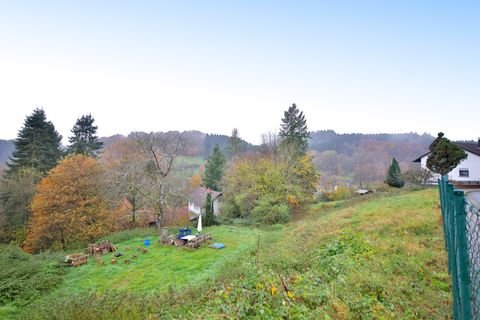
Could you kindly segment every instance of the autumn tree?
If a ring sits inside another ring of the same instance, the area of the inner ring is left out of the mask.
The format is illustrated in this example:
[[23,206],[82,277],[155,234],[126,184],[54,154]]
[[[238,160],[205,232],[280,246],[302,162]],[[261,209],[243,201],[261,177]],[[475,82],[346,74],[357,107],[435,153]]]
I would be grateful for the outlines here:
[[443,132],[440,132],[435,140],[431,144],[429,148],[431,152],[430,153],[427,159],[426,165],[428,169],[443,176],[446,175],[456,167],[465,159],[468,157],[465,151],[445,137]]
[[98,127],[93,124],[95,120],[94,119],[91,114],[87,114],[80,117],[76,122],[74,126],[71,131],[73,135],[69,137],[69,141],[68,154],[82,154],[87,156],[96,157],[102,147],[103,143],[98,140],[98,136],[96,136],[96,132]]
[[33,168],[43,174],[45,174],[58,163],[62,156],[61,143],[62,136],[58,134],[53,124],[49,121],[47,121],[45,111],[41,109],[35,109],[32,114],[26,117],[23,127],[20,130],[17,137],[14,142],[14,150],[10,159],[7,164],[6,175],[10,175],[16,172],[22,168]]
[[103,195],[103,175],[101,167],[95,159],[82,155],[76,155],[65,158],[39,183],[37,192],[32,203],[32,217],[25,246],[27,252],[37,252],[48,248],[65,249],[74,243],[86,243],[92,241],[108,232],[110,223],[110,215],[106,201]]
[[286,204],[288,200],[288,190],[291,189],[287,184],[284,165],[277,164],[271,159],[255,156],[249,156],[235,161],[229,165],[225,173],[223,194],[224,198],[222,209],[226,214],[232,217],[249,217],[252,211],[258,204],[261,199],[267,198],[271,204]]
[[130,212],[130,225],[135,228],[138,211],[146,206],[147,202],[147,186],[145,174],[148,159],[142,151],[138,143],[133,138],[126,138],[118,141],[108,146],[102,154],[100,160],[105,169],[108,187],[107,194],[114,207],[126,203]]
[[284,112],[284,116],[282,119],[281,127],[279,135],[282,140],[281,142],[281,146],[293,152],[294,156],[301,156],[305,154],[308,148],[308,139],[310,135],[303,112],[298,109],[295,103]]
[[152,133],[147,134],[143,133],[134,133],[132,136],[140,147],[147,159],[145,176],[148,181],[148,191],[146,195],[150,204],[154,208],[158,232],[161,233],[161,222],[165,212],[165,209],[169,206],[169,202],[176,199],[176,195],[178,186],[174,178],[175,165],[175,160],[189,149],[189,141],[178,132],[156,133]]
[[191,176],[188,182],[188,186],[189,190],[193,191],[196,188],[202,185],[202,176],[199,174],[195,174]]
[[262,156],[267,157],[272,159],[276,159],[278,155],[280,140],[280,138],[277,133],[273,132],[267,132],[269,133],[262,134],[261,138],[262,140],[259,150]]
[[402,188],[404,185],[404,179],[403,179],[400,167],[396,159],[394,157],[390,166],[388,170],[387,175],[385,182],[387,184],[390,186],[398,188]]
[[220,183],[223,175],[226,161],[225,157],[221,151],[218,145],[215,145],[212,153],[208,159],[205,166],[205,170],[203,178],[203,182],[205,187],[212,189],[216,191],[220,191],[221,189]]

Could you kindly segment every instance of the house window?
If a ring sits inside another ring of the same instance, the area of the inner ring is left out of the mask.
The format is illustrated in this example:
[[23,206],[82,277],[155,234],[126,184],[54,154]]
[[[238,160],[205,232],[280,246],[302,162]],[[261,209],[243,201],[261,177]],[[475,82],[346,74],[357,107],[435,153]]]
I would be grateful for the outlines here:
[[462,177],[469,177],[469,169],[459,169],[459,176]]

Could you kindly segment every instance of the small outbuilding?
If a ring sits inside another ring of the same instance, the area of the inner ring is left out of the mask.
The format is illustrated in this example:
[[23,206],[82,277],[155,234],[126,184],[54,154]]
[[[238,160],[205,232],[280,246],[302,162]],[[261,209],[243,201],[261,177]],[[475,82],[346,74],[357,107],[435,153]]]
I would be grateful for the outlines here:
[[213,212],[215,216],[219,216],[221,209],[221,203],[222,193],[213,190],[208,188],[202,187],[197,187],[192,193],[189,198],[188,207],[188,211],[190,220],[194,220],[198,218],[199,215],[205,215],[205,208],[204,208],[207,196],[207,193],[211,195],[213,206]]

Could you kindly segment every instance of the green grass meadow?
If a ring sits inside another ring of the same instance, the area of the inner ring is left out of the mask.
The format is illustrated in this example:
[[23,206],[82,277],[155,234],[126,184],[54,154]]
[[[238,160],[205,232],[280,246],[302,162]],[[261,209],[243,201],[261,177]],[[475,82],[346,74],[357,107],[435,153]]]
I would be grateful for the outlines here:
[[[145,237],[138,237],[119,243],[116,249],[125,255],[118,258],[116,264],[111,264],[113,252],[99,257],[105,262],[101,267],[96,261],[90,258],[88,265],[70,269],[64,280],[64,289],[70,292],[88,291],[93,290],[100,292],[108,290],[117,290],[149,293],[157,291],[163,291],[171,287],[178,288],[196,285],[208,279],[213,279],[225,263],[246,252],[254,243],[258,230],[252,229],[242,229],[235,227],[224,226],[205,228],[202,233],[211,233],[215,240],[225,244],[226,248],[217,250],[204,246],[196,250],[171,246],[165,246],[158,243],[158,236],[148,237],[151,241],[151,245],[147,247],[143,244]],[[147,248],[148,252],[144,254],[139,252],[137,248]],[[124,263],[126,259],[131,260],[129,264]],[[133,259],[134,254],[139,256]]]
[[7,304],[0,308],[0,315],[14,319],[446,319],[452,318],[451,292],[436,188],[367,196],[351,201],[312,204],[290,223],[257,229],[248,227],[226,225],[208,228],[204,231],[212,234],[215,242],[223,242],[227,248],[219,250],[203,247],[197,250],[161,246],[156,242],[159,237],[149,237],[152,243],[146,254],[138,253],[138,257],[129,264],[123,263],[141,248],[148,233],[141,231],[112,236],[117,237],[119,250],[125,254],[115,265],[109,264],[113,254],[103,256],[106,265],[100,266],[92,259],[87,266],[66,269],[57,287],[26,305]]

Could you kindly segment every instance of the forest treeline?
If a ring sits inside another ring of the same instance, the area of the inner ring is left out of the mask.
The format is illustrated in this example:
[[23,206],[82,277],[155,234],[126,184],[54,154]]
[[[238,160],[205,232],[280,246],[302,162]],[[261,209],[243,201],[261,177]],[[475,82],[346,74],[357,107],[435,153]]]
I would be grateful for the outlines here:
[[[317,169],[321,172],[322,177],[320,182],[323,188],[331,188],[337,185],[365,185],[383,181],[391,159],[395,157],[399,162],[404,173],[417,167],[411,161],[425,153],[434,137],[429,134],[406,133],[402,134],[339,134],[332,130],[313,131],[309,140],[309,152]],[[191,145],[185,154],[189,156],[197,156],[206,159],[212,153],[214,146],[218,145],[224,154],[229,156],[228,146],[230,137],[226,135],[214,134],[208,134],[198,131],[186,131],[178,133],[190,141]],[[0,168],[4,166],[13,149],[13,141],[0,140]],[[98,139],[103,143],[105,148],[121,140],[129,139],[122,135],[115,135],[110,137],[103,137]],[[253,151],[260,148],[241,139],[241,149],[247,151]]]

